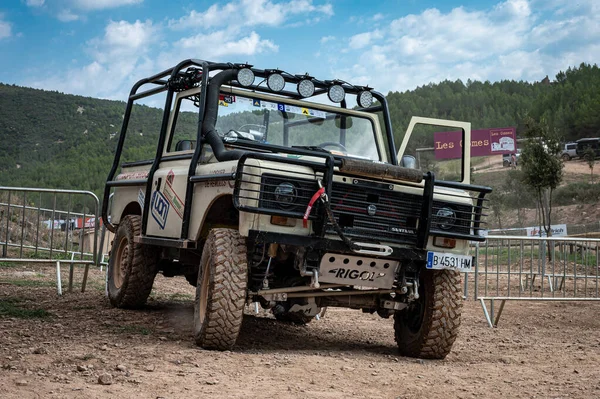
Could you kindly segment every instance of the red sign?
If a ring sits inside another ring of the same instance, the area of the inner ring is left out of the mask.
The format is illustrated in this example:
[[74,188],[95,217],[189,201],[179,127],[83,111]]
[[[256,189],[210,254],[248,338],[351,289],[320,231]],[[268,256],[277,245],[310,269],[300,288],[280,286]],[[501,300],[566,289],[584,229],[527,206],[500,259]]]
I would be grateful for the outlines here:
[[[498,128],[475,130],[471,130],[471,157],[494,155],[499,154],[509,154],[516,151],[516,130],[513,126],[508,128]],[[462,131],[455,131],[451,132],[438,132],[434,133],[434,147],[436,159],[454,159],[462,157]]]

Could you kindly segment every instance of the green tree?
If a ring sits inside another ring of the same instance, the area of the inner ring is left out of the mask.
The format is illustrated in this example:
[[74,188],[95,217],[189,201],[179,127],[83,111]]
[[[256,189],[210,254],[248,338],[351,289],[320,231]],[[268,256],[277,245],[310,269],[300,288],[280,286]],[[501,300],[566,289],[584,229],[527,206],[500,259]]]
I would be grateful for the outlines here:
[[563,175],[563,163],[558,156],[561,148],[556,131],[549,128],[545,121],[537,121],[530,117],[525,117],[525,135],[528,140],[525,144],[521,155],[522,181],[534,191],[537,203],[540,210],[539,215],[540,231],[542,227],[547,236],[551,236],[551,228],[552,194],[561,182]]
[[590,169],[591,174],[590,177],[591,184],[593,184],[593,171],[595,163],[595,157],[596,155],[594,150],[591,146],[587,146],[583,153],[583,157],[584,159],[587,163]]

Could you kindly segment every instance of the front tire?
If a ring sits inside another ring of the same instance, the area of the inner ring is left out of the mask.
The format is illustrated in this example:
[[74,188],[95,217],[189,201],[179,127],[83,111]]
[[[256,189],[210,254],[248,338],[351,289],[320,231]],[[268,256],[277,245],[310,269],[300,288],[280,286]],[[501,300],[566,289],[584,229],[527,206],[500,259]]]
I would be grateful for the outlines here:
[[112,305],[119,308],[135,308],[143,306],[151,292],[154,280],[157,273],[157,266],[159,253],[156,248],[134,242],[134,237],[141,233],[141,217],[137,215],[127,215],[121,221],[118,226],[113,243],[107,271],[108,276],[107,285],[108,297]]
[[198,276],[194,314],[194,335],[196,344],[206,349],[228,350],[233,347],[237,339],[242,323],[243,313],[246,297],[247,281],[248,277],[246,243],[236,230],[221,228],[215,228],[210,231],[203,249]]
[[566,154],[563,154],[561,158],[562,158],[562,160],[566,162],[571,160],[571,159],[570,155]]
[[457,336],[460,327],[462,306],[461,278],[459,272],[448,270],[422,270],[419,291],[420,298],[412,303],[408,308],[395,313],[394,320],[395,339],[398,345],[400,353],[405,356],[432,359],[443,359],[448,355]]

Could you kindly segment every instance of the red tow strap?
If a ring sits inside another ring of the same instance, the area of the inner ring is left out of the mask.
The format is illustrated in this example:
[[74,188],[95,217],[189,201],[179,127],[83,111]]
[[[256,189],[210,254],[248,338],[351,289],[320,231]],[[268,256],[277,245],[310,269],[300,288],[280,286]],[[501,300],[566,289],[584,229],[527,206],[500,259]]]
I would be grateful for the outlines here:
[[325,191],[325,187],[321,187],[312,197],[307,207],[303,217],[303,227],[306,228],[308,227],[308,218],[310,214],[315,202],[323,195]]

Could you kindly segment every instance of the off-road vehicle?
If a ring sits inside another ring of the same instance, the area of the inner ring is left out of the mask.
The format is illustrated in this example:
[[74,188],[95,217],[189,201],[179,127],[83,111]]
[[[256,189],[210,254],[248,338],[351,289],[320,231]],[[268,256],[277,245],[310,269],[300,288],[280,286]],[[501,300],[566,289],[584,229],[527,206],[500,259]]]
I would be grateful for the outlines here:
[[[370,88],[335,80],[319,80],[308,75],[295,75],[276,69],[258,69],[246,64],[216,63],[190,59],[135,84],[129,97],[114,160],[104,191],[102,221],[115,234],[108,268],[107,289],[111,305],[124,308],[143,306],[159,271],[165,276],[184,275],[196,288],[193,332],[198,346],[221,350],[231,349],[237,340],[246,304],[269,309],[278,321],[305,324],[320,314],[325,307],[345,307],[394,318],[395,339],[402,355],[441,359],[449,353],[460,325],[462,293],[460,272],[472,269],[474,261],[468,254],[469,240],[478,241],[484,198],[489,188],[470,185],[470,147],[464,146],[461,160],[454,160],[456,182],[437,180],[432,171],[421,172],[408,152],[411,133],[417,124],[452,127],[463,132],[463,143],[470,143],[470,123],[413,118],[397,154],[386,97]],[[136,100],[151,106],[158,95],[165,101],[154,160],[121,163],[126,135],[138,135],[129,125]],[[115,191],[109,221],[108,197]]]
[[564,143],[564,147],[561,152],[560,156],[563,161],[569,161],[572,159],[577,157],[577,143],[575,142]]

